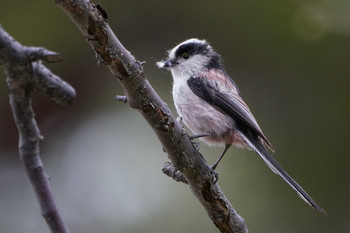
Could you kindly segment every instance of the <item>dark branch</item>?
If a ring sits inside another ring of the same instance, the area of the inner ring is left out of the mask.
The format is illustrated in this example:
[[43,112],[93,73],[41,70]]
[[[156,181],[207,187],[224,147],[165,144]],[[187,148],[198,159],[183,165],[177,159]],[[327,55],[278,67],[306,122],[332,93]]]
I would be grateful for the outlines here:
[[60,54],[46,49],[41,47],[26,47],[24,53],[25,51],[27,58],[28,56],[29,61],[33,61],[44,60],[44,61],[52,63],[59,62],[63,61],[64,57]]
[[32,82],[34,90],[46,97],[54,101],[59,104],[65,105],[69,105],[73,102],[75,95],[75,90],[66,82],[54,74],[47,68],[39,62],[33,62],[32,65],[33,72]]
[[216,226],[223,232],[247,233],[248,232],[244,219],[238,215],[224,195],[219,186],[212,177],[212,170],[206,163],[200,154],[196,150],[180,123],[176,120],[165,103],[160,98],[148,82],[142,68],[142,63],[136,60],[124,47],[115,35],[107,23],[105,14],[101,13],[101,5],[97,6],[86,0],[54,0],[66,14],[67,14],[80,30],[98,57],[98,62],[106,65],[109,69],[120,81],[125,90],[129,105],[140,112],[155,132],[172,162],[177,169],[183,174],[195,196],[199,200],[206,210],[209,216]]
[[62,60],[62,57],[56,53],[47,50],[43,48],[29,47],[23,46],[15,40],[6,32],[0,27],[0,64],[4,67],[6,75],[11,107],[14,118],[19,134],[19,153],[40,205],[41,213],[53,233],[68,233],[69,231],[65,225],[59,212],[57,206],[48,178],[43,167],[39,152],[39,143],[43,138],[40,134],[34,115],[31,102],[31,92],[34,90],[47,97],[61,104],[70,104],[74,100],[75,92],[73,88],[54,74],[37,60],[43,59],[47,61],[56,62]]

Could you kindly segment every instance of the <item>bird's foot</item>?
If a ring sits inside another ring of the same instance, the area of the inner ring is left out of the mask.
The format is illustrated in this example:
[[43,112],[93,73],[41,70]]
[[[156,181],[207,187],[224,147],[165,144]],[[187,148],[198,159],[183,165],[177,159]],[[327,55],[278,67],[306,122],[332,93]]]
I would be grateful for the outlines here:
[[206,133],[204,134],[193,135],[189,136],[189,137],[192,142],[192,143],[196,149],[196,152],[198,152],[200,148],[200,144],[198,142],[192,141],[195,139],[203,137],[211,136],[211,135]]

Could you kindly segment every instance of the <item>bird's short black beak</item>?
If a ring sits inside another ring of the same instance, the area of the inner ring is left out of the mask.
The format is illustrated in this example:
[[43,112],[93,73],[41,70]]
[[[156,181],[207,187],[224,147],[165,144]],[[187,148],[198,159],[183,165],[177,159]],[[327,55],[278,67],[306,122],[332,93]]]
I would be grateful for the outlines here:
[[169,59],[165,61],[161,61],[156,63],[159,68],[165,68],[169,69],[169,68],[173,67],[179,63],[173,60]]
[[166,62],[165,60],[163,67],[168,68],[173,66],[173,62],[171,60],[167,60]]

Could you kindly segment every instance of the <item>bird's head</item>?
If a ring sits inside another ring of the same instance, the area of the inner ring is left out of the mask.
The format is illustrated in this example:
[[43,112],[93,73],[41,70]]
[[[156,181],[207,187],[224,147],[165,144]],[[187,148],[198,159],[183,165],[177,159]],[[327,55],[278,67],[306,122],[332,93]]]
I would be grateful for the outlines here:
[[160,68],[165,68],[170,69],[173,75],[177,75],[186,76],[190,77],[199,73],[206,69],[219,68],[221,67],[221,61],[220,57],[213,49],[206,40],[201,40],[194,38],[185,41],[176,46],[172,49],[168,51],[168,58],[164,61],[157,62],[157,66]]

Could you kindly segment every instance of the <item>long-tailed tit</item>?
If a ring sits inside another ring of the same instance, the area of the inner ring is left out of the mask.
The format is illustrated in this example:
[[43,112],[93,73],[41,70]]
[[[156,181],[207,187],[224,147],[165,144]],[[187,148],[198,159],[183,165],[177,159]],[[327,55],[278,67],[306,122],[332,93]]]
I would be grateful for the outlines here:
[[289,176],[286,172],[269,153],[264,146],[273,151],[271,143],[267,140],[248,107],[241,97],[239,89],[223,68],[221,58],[205,40],[193,39],[189,39],[178,45],[169,51],[168,59],[157,63],[158,67],[170,69],[173,79],[173,87],[172,91],[174,103],[177,111],[185,124],[194,134],[191,139],[198,138],[210,146],[225,146],[224,150],[212,167],[215,169],[229,147],[233,144],[238,147],[251,149],[255,151],[272,170],[283,178],[299,195],[304,201],[316,209],[325,214],[325,212],[304,190],[294,179]]

